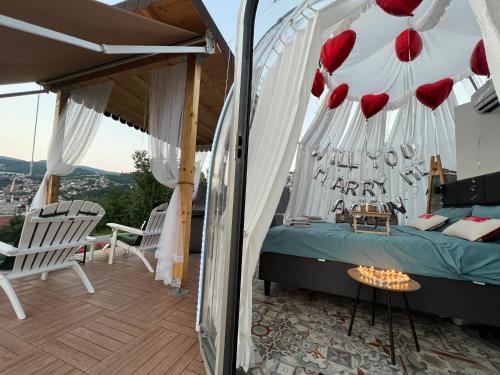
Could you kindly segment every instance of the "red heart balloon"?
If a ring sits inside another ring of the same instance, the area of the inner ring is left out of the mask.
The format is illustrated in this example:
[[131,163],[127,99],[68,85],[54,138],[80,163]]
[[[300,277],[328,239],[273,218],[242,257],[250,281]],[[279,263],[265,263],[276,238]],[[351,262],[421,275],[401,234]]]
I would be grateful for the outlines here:
[[354,46],[356,39],[356,33],[351,30],[347,30],[326,41],[323,46],[321,51],[320,58],[321,63],[326,70],[331,74],[339,67],[340,67],[350,54]]
[[413,29],[409,28],[398,35],[395,42],[395,48],[396,54],[399,60],[405,62],[412,61],[418,57],[422,51],[423,47],[423,42],[421,37],[419,33]]
[[334,109],[340,106],[343,102],[347,96],[349,90],[349,86],[345,83],[343,83],[333,90],[330,95],[328,99],[327,104],[328,109]]
[[454,84],[453,80],[449,78],[445,78],[436,82],[419,86],[416,91],[416,96],[419,101],[424,105],[434,110],[438,107],[447,99],[450,94]]
[[319,68],[316,71],[311,91],[311,93],[315,96],[319,98],[322,94],[324,90],[325,83],[325,79]]
[[472,53],[470,60],[470,65],[471,69],[475,74],[479,75],[490,76],[490,72],[485,51],[484,42],[482,38],[476,45]]
[[376,0],[378,6],[384,10],[385,12],[394,16],[399,16],[404,17],[413,16],[413,11],[421,4],[422,0]]
[[376,114],[385,107],[389,100],[389,95],[386,93],[379,94],[374,94],[364,95],[361,99],[361,109],[364,115],[367,120]]

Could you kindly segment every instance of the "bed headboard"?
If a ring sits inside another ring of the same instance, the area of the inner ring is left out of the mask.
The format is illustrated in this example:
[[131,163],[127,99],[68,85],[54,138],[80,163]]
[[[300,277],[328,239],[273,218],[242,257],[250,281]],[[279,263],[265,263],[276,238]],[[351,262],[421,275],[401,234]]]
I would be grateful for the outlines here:
[[497,172],[488,174],[444,184],[440,187],[441,199],[443,207],[457,206],[488,205],[500,205],[500,172]]

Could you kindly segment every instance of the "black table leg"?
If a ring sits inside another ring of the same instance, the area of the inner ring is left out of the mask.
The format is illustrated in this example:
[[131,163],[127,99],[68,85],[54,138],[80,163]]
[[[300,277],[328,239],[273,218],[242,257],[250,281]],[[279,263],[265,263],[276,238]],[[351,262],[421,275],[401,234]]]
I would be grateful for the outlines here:
[[421,351],[420,350],[418,339],[416,333],[413,322],[411,313],[411,309],[410,309],[406,293],[403,293],[404,300],[406,309],[410,323],[411,328],[417,352]]
[[389,330],[390,341],[391,357],[391,361],[392,365],[395,365],[395,354],[394,345],[393,328],[392,324],[391,305],[390,292],[386,290],[387,296],[387,306],[388,310]]
[[84,245],[83,260],[82,260],[78,262],[85,265],[86,263],[87,246],[88,245]]
[[360,283],[358,283],[358,285],[355,302],[353,308],[351,316],[351,318],[348,331],[348,336],[351,336],[353,324],[355,317],[357,307],[361,290],[362,284]]
[[375,321],[376,303],[376,288],[372,288],[373,290],[372,307],[372,316],[371,325],[373,326],[375,325]]

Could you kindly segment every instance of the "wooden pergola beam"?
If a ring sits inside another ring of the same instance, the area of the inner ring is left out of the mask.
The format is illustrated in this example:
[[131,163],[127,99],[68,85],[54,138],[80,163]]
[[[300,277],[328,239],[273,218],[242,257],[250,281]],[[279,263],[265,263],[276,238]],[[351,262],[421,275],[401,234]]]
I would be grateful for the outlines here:
[[192,208],[192,199],[194,184],[196,143],[197,135],[198,116],[200,92],[201,66],[196,55],[189,55],[187,61],[187,73],[185,93],[185,100],[183,114],[183,120],[181,132],[181,155],[179,179],[181,199],[182,230],[183,240],[183,265],[177,264],[174,268],[174,278],[182,280],[181,287],[188,288],[188,278],[189,256],[191,226]]

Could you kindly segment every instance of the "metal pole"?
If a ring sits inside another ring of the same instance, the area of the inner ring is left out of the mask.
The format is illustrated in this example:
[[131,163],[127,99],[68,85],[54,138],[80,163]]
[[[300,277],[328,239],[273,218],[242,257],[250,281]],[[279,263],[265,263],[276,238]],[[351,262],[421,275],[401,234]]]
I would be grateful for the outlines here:
[[134,54],[163,53],[172,54],[176,53],[183,54],[199,54],[214,53],[214,42],[207,36],[207,45],[202,47],[180,46],[166,46],[144,45],[110,45],[95,43],[63,33],[13,18],[0,14],[0,26],[2,26],[49,39],[72,45],[92,51],[107,54]]
[[234,109],[238,111],[238,124],[232,124],[237,126],[237,134],[235,175],[233,191],[234,195],[233,208],[233,222],[231,228],[231,244],[229,258],[229,273],[227,293],[226,324],[225,330],[226,336],[224,344],[223,375],[233,375],[236,371],[239,313],[241,278],[242,254],[244,231],[245,200],[248,156],[248,141],[250,125],[252,81],[254,35],[255,19],[259,0],[247,0],[244,5],[243,28],[238,31],[241,42],[241,55],[237,56],[237,61],[241,61],[241,66],[235,66],[239,71],[240,80],[235,86],[235,95],[239,95],[239,107]]
[[18,92],[14,92],[10,93],[0,94],[0,99],[5,98],[15,97],[31,95],[44,93],[48,93],[49,91],[50,90],[42,89],[40,90],[35,90]]
[[[51,87],[65,81],[76,79],[80,78],[80,77],[99,72],[107,69],[111,69],[125,64],[144,59],[157,55],[152,53],[148,54],[137,55],[125,58],[95,67],[87,69],[82,70],[77,72],[54,78],[47,81],[40,82],[41,85],[45,87]],[[188,41],[183,42],[182,45],[190,45],[198,43],[206,39],[203,37],[198,37]]]

